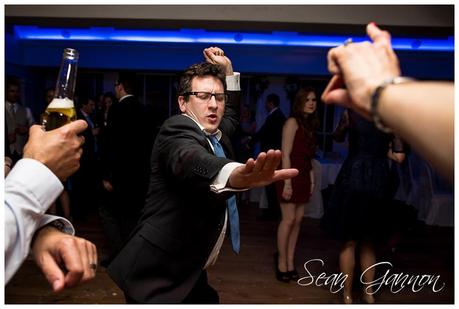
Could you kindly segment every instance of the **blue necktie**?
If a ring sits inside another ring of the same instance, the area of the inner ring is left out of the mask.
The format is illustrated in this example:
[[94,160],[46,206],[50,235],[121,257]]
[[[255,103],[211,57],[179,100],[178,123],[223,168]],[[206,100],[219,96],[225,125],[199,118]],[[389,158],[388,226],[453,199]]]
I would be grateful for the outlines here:
[[[238,254],[240,250],[240,242],[239,221],[238,212],[236,204],[236,200],[235,196],[233,196],[227,200],[227,209],[229,214],[230,228],[230,232],[233,251]],[[210,135],[209,138],[214,148],[215,153],[217,157],[226,157],[222,147],[215,135]]]

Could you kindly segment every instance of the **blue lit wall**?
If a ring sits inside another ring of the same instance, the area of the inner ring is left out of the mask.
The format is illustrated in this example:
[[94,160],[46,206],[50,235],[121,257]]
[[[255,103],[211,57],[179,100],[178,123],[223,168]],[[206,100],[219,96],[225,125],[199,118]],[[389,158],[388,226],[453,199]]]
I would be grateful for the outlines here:
[[[72,29],[44,29],[49,32],[42,32],[43,28],[29,27],[16,28],[15,35],[6,37],[6,68],[7,74],[16,66],[42,66],[49,67],[58,66],[63,48],[70,47],[80,50],[80,67],[99,69],[128,69],[146,71],[154,70],[167,71],[180,71],[191,64],[202,60],[202,48],[218,45],[224,48],[227,55],[231,57],[235,69],[244,73],[316,75],[328,75],[326,63],[326,53],[330,47],[341,43],[345,36],[303,36],[293,33],[256,34],[259,36],[226,32],[207,32],[203,30],[183,30],[165,34],[161,32],[163,36],[155,37],[158,31],[132,33],[127,30],[114,30],[110,28],[89,28],[83,32]],[[452,37],[443,40],[394,38],[394,44],[402,64],[403,74],[419,78],[452,79],[454,72],[454,43]],[[366,38],[354,38],[355,42]]]

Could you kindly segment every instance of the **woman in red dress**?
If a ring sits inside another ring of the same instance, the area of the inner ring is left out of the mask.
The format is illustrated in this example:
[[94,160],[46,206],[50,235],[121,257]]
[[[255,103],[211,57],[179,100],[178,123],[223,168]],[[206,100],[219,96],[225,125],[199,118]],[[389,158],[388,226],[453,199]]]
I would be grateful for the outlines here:
[[291,179],[283,181],[277,183],[277,191],[281,210],[282,218],[278,228],[277,239],[278,251],[275,258],[276,262],[276,277],[278,281],[287,282],[298,279],[298,273],[295,268],[294,261],[295,249],[301,224],[304,214],[304,205],[308,202],[314,187],[314,181],[311,161],[314,155],[316,143],[314,133],[318,126],[319,122],[316,113],[316,95],[313,88],[308,87],[298,91],[293,104],[291,115],[284,124],[282,136],[282,168],[297,168],[299,171],[299,175]]

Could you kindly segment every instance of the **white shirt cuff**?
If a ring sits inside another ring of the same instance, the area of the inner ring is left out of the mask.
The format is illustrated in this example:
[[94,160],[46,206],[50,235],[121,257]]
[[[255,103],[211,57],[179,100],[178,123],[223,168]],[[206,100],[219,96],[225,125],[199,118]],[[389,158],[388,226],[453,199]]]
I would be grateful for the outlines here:
[[237,192],[242,191],[248,190],[249,188],[238,189],[229,187],[227,187],[228,180],[230,175],[234,169],[242,165],[244,165],[243,164],[236,162],[230,162],[225,165],[220,171],[213,182],[210,186],[211,191],[217,193],[221,193],[227,191]]
[[230,91],[240,91],[240,73],[238,72],[233,72],[233,75],[226,76],[227,90]]
[[36,160],[26,158],[18,161],[5,180],[6,186],[9,184],[13,184],[19,188],[27,188],[27,192],[34,195],[38,202],[41,208],[39,210],[42,214],[46,212],[49,206],[53,203],[63,190],[63,185],[50,169],[40,162]]

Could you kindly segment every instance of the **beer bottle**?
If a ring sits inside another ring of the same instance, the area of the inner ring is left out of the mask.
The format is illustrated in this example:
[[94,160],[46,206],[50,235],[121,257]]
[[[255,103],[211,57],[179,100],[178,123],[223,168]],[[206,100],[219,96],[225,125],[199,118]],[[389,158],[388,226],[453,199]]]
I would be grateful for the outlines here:
[[73,100],[76,81],[77,66],[79,57],[78,51],[67,47],[64,51],[56,85],[54,98],[47,107],[45,112],[42,115],[42,126],[48,131],[57,128],[73,121],[76,119],[76,112]]

